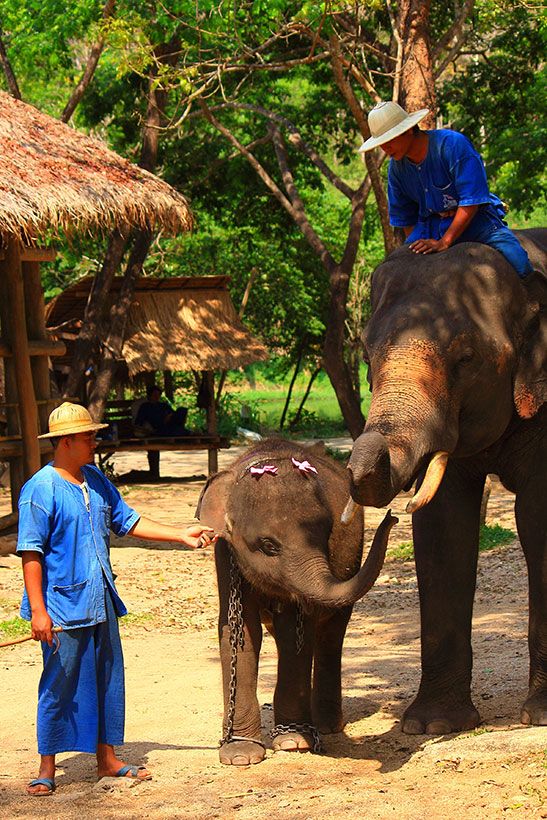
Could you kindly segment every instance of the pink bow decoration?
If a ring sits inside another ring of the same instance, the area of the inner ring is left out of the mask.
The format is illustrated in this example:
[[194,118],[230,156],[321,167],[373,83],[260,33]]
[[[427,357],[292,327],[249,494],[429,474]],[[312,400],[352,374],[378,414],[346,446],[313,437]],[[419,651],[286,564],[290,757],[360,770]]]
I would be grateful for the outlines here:
[[257,479],[261,476],[267,473],[273,475],[277,475],[278,470],[277,466],[273,465],[264,465],[261,467],[250,466],[249,470],[250,474],[256,477]]
[[316,468],[311,465],[307,460],[301,462],[294,458],[291,459],[293,466],[300,470],[301,472],[305,474],[313,472],[313,473],[317,474]]

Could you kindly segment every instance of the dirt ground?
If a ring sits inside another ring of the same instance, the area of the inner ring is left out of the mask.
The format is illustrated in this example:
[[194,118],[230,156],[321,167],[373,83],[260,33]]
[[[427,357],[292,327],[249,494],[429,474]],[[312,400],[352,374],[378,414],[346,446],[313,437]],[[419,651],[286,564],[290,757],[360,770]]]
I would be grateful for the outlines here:
[[[527,604],[525,566],[518,542],[480,555],[474,622],[474,699],[484,720],[475,732],[435,738],[405,736],[398,727],[401,714],[416,692],[419,681],[419,622],[414,564],[388,560],[374,589],[355,608],[345,643],[343,680],[346,727],[343,733],[324,737],[324,754],[268,753],[264,763],[242,769],[219,765],[217,746],[221,731],[222,703],[216,631],[216,583],[211,549],[195,553],[173,545],[152,545],[127,538],[113,541],[112,556],[118,587],[131,615],[121,621],[127,676],[127,742],[120,753],[131,763],[145,763],[155,776],[149,783],[115,780],[96,782],[93,757],[77,753],[58,755],[57,793],[44,799],[26,797],[23,786],[35,772],[35,706],[41,664],[39,648],[32,642],[0,651],[0,727],[0,818],[237,818],[243,820],[279,817],[295,820],[322,818],[490,818],[546,818],[547,735],[545,728],[525,728],[519,724],[519,711],[527,686]],[[166,523],[190,523],[207,466],[204,454],[162,454],[162,473],[179,479],[151,485],[121,485],[126,501],[144,514]],[[21,590],[20,562],[14,555],[1,555],[13,541],[0,538],[0,620],[16,617]],[[272,701],[276,665],[274,640],[266,634],[260,664],[259,700],[264,705]],[[512,496],[495,483],[486,520],[514,529]],[[403,512],[407,500],[401,495],[392,507],[401,520],[392,533],[391,545],[410,540],[410,517]],[[146,465],[138,456],[120,455],[115,462],[118,472]],[[367,510],[367,532],[371,532],[384,512]],[[264,739],[272,724],[272,711],[263,708]],[[0,514],[7,511],[9,500],[6,491],[0,491]],[[220,466],[233,458],[237,451],[223,452]]]

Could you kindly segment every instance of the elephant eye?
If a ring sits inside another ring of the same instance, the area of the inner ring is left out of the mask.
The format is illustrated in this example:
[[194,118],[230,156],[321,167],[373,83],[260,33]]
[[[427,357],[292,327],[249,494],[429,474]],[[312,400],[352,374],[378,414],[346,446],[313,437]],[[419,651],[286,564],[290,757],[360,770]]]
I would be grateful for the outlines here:
[[463,353],[459,356],[457,364],[460,365],[465,365],[470,363],[476,357],[472,348],[468,348],[461,352]]
[[267,538],[260,538],[258,545],[258,549],[266,555],[271,556],[277,555],[281,552],[281,548],[279,544]]

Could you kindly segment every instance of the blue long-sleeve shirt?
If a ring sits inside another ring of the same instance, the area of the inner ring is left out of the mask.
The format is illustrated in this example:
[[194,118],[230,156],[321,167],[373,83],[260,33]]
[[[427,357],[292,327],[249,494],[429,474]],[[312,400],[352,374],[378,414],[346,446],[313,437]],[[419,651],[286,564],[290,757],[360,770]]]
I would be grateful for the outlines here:
[[[45,607],[55,625],[67,628],[89,626],[106,621],[105,596],[105,582],[109,587],[118,616],[126,614],[127,610],[116,590],[110,560],[110,529],[118,536],[126,535],[139,519],[139,514],[127,505],[114,485],[94,465],[85,465],[82,470],[88,491],[88,503],[81,486],[62,478],[51,463],[41,469],[23,486],[19,501],[19,521],[17,553],[32,551],[41,554],[43,570],[42,583]],[[30,621],[31,613],[28,596],[25,590],[21,605],[21,617]]]
[[491,219],[497,226],[504,215],[503,205],[500,199],[489,191],[486,174],[482,158],[465,135],[448,129],[426,130],[429,139],[427,155],[419,165],[406,158],[390,161],[388,173],[388,197],[390,222],[393,226],[402,227],[414,226],[419,222],[425,222],[434,215],[462,206],[481,205],[481,218]]

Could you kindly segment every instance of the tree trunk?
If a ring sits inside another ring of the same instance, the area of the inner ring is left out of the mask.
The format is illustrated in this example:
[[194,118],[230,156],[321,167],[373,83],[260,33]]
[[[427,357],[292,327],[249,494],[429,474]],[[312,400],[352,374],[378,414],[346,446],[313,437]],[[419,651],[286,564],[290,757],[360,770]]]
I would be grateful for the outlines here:
[[85,372],[91,362],[97,362],[99,357],[98,343],[98,330],[113,279],[123,257],[128,240],[127,229],[115,231],[111,237],[101,270],[94,277],[85,310],[82,327],[75,343],[70,372],[63,393],[64,398],[78,396],[82,393],[82,384]]
[[431,113],[422,121],[427,128],[435,128],[436,100],[430,38],[430,12],[431,0],[402,0],[399,4],[398,24],[399,32],[403,46],[403,55],[400,100],[401,104],[407,111],[411,112],[428,107]]
[[298,424],[300,420],[305,404],[310,393],[314,382],[316,378],[321,371],[321,366],[318,366],[313,372],[309,380],[304,394],[297,411],[295,415],[290,424],[290,428],[295,428]]
[[128,314],[134,292],[135,281],[142,272],[142,267],[152,240],[151,232],[140,231],[137,235],[124,276],[120,294],[110,312],[110,331],[104,345],[103,355],[99,371],[90,394],[88,409],[94,419],[98,420],[102,418],[109,391],[121,356]]
[[283,430],[285,420],[287,415],[294,386],[300,367],[304,351],[306,340],[306,336],[304,336],[300,342],[298,348],[296,363],[288,391],[279,426],[280,431]]
[[[127,315],[133,296],[136,280],[140,274],[152,240],[152,234],[148,231],[142,230],[135,233],[132,252],[125,272],[119,299],[111,308],[107,338],[103,345],[103,356],[95,382],[90,393],[89,408],[95,419],[101,418],[123,346]],[[139,166],[153,173],[157,162],[160,129],[167,101],[167,90],[157,86],[157,73],[160,63],[176,64],[179,52],[179,42],[174,40],[168,44],[164,44],[156,49],[155,54],[157,62],[149,80],[147,114],[143,134],[143,138]]]

